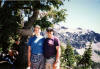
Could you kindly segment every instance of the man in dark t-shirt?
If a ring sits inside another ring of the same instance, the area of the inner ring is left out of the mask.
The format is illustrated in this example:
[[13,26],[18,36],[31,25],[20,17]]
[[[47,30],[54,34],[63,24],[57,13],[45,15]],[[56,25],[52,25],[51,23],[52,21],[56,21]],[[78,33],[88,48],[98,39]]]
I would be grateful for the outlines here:
[[58,38],[53,35],[53,30],[50,26],[46,31],[47,31],[47,36],[49,36],[45,39],[44,44],[44,55],[46,60],[45,65],[45,69],[56,69],[54,68],[58,69],[60,68],[56,68],[60,66],[58,65],[57,65],[60,60],[60,43]]

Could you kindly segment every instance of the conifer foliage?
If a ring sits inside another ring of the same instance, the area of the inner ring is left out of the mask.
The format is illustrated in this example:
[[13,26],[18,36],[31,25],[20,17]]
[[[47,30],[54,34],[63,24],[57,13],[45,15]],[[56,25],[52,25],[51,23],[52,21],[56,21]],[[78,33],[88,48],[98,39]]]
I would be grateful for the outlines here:
[[91,48],[92,43],[92,41],[87,49],[86,47],[86,49],[82,57],[82,58],[78,64],[79,65],[85,68],[86,69],[91,67],[92,63],[91,57],[92,55],[92,46]]
[[[62,64],[63,65],[64,65],[66,69],[66,67],[69,68],[73,68],[76,60],[75,59],[74,51],[72,47],[69,42],[68,42],[65,50],[63,54],[61,55],[63,55]],[[63,48],[62,48],[63,50],[65,49]]]

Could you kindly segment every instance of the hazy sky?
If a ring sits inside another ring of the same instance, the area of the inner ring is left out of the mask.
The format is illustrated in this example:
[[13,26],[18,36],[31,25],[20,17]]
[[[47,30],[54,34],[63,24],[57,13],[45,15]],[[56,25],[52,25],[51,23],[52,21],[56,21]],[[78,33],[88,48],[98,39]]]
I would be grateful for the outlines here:
[[89,29],[94,31],[98,33],[100,33],[100,29],[99,31],[100,27],[99,29],[100,25],[100,0],[71,0],[69,3],[68,1],[64,2],[64,4],[63,8],[67,9],[67,12],[65,12],[69,15],[65,18],[67,18],[66,21],[66,23],[64,25],[68,26],[66,27],[75,28],[80,27],[84,29]]

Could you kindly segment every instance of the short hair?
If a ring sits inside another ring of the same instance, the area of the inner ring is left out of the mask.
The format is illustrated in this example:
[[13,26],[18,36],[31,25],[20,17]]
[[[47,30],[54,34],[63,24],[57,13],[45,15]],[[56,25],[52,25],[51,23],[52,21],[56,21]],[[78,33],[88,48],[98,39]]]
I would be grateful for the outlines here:
[[48,32],[54,32],[53,28],[51,27],[49,27],[45,30]]
[[40,30],[40,26],[39,25],[35,25],[35,28],[39,28]]

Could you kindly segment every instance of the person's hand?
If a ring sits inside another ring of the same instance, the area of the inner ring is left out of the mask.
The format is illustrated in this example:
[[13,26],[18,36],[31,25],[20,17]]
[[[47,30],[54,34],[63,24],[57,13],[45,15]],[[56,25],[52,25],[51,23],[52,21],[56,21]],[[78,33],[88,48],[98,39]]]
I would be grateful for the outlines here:
[[56,64],[60,62],[60,60],[58,58],[55,62]]
[[56,60],[54,64],[53,65],[53,69],[57,69],[59,67],[60,61],[61,60]]
[[25,68],[28,69],[30,69],[30,67]]

